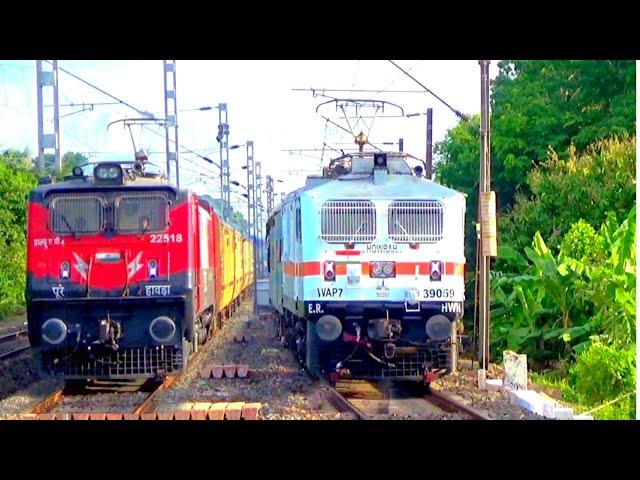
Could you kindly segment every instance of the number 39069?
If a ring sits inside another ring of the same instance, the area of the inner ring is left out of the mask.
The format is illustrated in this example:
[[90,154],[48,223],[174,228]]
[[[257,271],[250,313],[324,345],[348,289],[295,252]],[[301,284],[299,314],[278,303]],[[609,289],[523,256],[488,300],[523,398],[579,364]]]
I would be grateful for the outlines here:
[[455,294],[454,289],[438,288],[433,288],[429,289],[423,289],[423,296],[428,299],[429,298],[452,298]]
[[180,233],[178,234],[152,234],[151,237],[150,243],[180,243],[183,241],[183,237]]

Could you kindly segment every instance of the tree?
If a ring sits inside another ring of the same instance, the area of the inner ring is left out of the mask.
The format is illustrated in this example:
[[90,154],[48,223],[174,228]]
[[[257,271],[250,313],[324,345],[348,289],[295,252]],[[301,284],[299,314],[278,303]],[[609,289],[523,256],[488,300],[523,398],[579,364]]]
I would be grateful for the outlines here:
[[0,155],[0,315],[5,315],[11,312],[15,306],[24,303],[25,276],[25,256],[26,246],[25,242],[27,199],[29,191],[37,185],[37,177],[29,163],[29,151],[8,150]]
[[[529,193],[525,180],[528,172],[545,160],[550,150],[564,153],[572,143],[579,151],[597,140],[635,132],[635,62],[617,60],[581,61],[505,61],[499,63],[499,74],[492,84],[492,122],[491,126],[492,160],[492,189],[496,190],[499,208],[504,211],[515,202],[516,192]],[[444,183],[465,192],[478,177],[478,162],[470,161],[478,156],[479,138],[475,118],[470,124],[458,124],[435,149],[441,160],[436,167],[437,177]],[[470,205],[478,202],[469,197]]]
[[[44,167],[45,173],[50,174],[60,179],[67,175],[71,174],[73,167],[82,165],[89,162],[89,158],[82,153],[76,152],[66,152],[61,159],[62,169],[58,170],[56,166],[55,155],[47,152],[44,156]],[[38,162],[38,157],[34,157],[31,161],[32,165],[37,168]]]
[[532,194],[528,197],[519,193],[512,209],[499,218],[499,242],[508,245],[520,251],[529,244],[535,232],[539,231],[550,247],[557,247],[561,238],[573,224],[581,219],[597,229],[607,218],[609,212],[621,219],[635,205],[636,181],[636,140],[634,136],[596,142],[583,153],[579,153],[572,146],[562,157],[554,152],[550,153],[548,161],[535,168],[527,175],[526,183]]
[[492,94],[492,154],[494,178],[494,186],[504,208],[512,204],[517,190],[525,187],[526,174],[541,161],[547,158],[547,151],[565,152],[572,143],[579,150],[598,140],[616,135],[631,134],[635,133],[635,62],[615,60],[585,61],[505,61],[499,63],[500,72],[493,83]]
[[62,172],[65,174],[70,174],[75,166],[79,166],[85,164],[89,162],[89,158],[85,155],[81,153],[73,152],[66,152],[63,156],[61,160],[62,166]]

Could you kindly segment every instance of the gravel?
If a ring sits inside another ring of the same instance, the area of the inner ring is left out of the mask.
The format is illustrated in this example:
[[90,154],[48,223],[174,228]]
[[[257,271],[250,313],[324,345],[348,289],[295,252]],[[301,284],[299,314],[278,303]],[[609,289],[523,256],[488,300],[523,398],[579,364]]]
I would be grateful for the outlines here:
[[[183,402],[258,402],[263,405],[258,416],[262,419],[342,419],[352,418],[351,414],[340,413],[327,401],[324,392],[327,388],[322,382],[312,379],[288,351],[275,338],[273,324],[265,317],[254,317],[251,300],[244,301],[234,315],[226,321],[221,330],[216,332],[190,364],[189,371],[169,389],[159,394],[156,401],[156,412],[176,411]],[[250,377],[242,379],[201,379],[199,373],[202,368],[215,364],[249,364]],[[242,333],[251,337],[250,341],[235,343],[234,336]]]
[[[498,420],[544,420],[545,418],[528,411],[521,407],[510,402],[507,392],[501,391],[482,391],[477,388],[477,370],[471,368],[470,362],[461,361],[459,365],[459,370],[453,374],[442,377],[432,383],[432,388],[441,391],[446,394],[454,396],[492,418]],[[499,365],[490,364],[487,370],[487,378],[501,378],[504,369]]]
[[24,314],[8,317],[0,318],[0,337],[20,330],[27,329],[25,324],[27,321],[26,313],[22,313]]

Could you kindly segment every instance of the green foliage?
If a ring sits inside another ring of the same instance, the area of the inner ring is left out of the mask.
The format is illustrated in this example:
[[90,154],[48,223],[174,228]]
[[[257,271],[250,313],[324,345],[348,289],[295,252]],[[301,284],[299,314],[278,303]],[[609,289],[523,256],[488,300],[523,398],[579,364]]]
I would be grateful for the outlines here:
[[[587,61],[554,60],[548,61],[504,61],[499,63],[499,74],[492,83],[492,122],[491,126],[492,160],[492,186],[497,192],[499,208],[505,209],[514,203],[516,192],[522,188],[527,193],[526,177],[529,171],[546,158],[549,150],[564,152],[572,145],[582,150],[595,141],[617,135],[633,134],[635,130],[635,62],[611,60]],[[435,146],[441,160],[435,169],[441,182],[464,191],[470,185],[477,184],[479,150],[478,117],[468,124],[462,123],[450,131],[444,141]],[[477,204],[477,196],[473,196],[468,203]]]
[[624,216],[635,204],[636,176],[636,137],[625,137],[601,141],[591,146],[584,153],[578,154],[574,148],[569,149],[567,158],[562,159],[552,151],[547,162],[529,173],[527,181],[532,193],[530,198],[519,195],[513,208],[498,219],[499,241],[521,251],[538,230],[552,248],[558,247],[562,237],[574,223],[581,219],[596,228],[606,220],[609,212]]
[[71,174],[74,167],[79,166],[85,164],[89,162],[89,158],[82,153],[72,152],[66,152],[62,157],[61,161],[62,165],[62,175],[67,175]]
[[[50,174],[55,180],[63,180],[64,177],[71,174],[73,167],[89,163],[89,158],[84,154],[76,152],[66,152],[61,159],[62,168],[58,169],[56,165],[54,154],[46,153],[44,156],[44,170],[46,174]],[[36,157],[31,160],[32,167],[37,169],[38,158]]]
[[[576,153],[572,146],[581,151],[592,143],[615,136],[633,135],[635,131],[635,61],[574,61],[554,60],[550,61],[504,61],[499,64],[499,74],[492,83],[491,152],[492,189],[496,191],[498,212],[505,212],[515,203],[520,204],[510,219],[499,218],[499,243],[507,244],[521,251],[531,240],[535,231],[539,231],[552,247],[571,224],[581,218],[596,227],[606,218],[602,213],[610,210],[626,213],[635,199],[635,144],[621,146],[622,152],[596,154],[587,185],[581,182],[580,174],[573,175],[566,183],[555,177],[548,181],[544,177],[540,180],[550,187],[534,193],[538,177],[528,175],[550,155],[559,162]],[[479,116],[474,116],[469,123],[462,122],[449,131],[445,139],[436,145],[436,178],[443,184],[468,194],[466,233],[466,254],[470,267],[475,266],[475,254],[479,166]],[[576,210],[589,211],[595,203],[593,214],[586,216]],[[616,153],[622,153],[621,165],[615,165]],[[545,169],[541,168],[538,176],[545,177]],[[578,180],[577,189],[568,184]],[[597,160],[604,160],[605,164],[598,166]],[[558,171],[557,177],[562,177],[564,172]],[[602,186],[596,184],[602,178]]]
[[601,327],[603,335],[612,343],[627,346],[636,344],[636,210],[635,205],[619,227],[611,216],[601,227],[600,234],[606,251],[608,255],[605,261],[591,268],[586,267],[585,272],[590,281],[586,291],[594,307],[593,323]]
[[[499,352],[507,348],[528,354],[535,361],[546,361],[556,358],[570,358],[571,346],[574,353],[583,352],[590,344],[589,336],[595,333],[612,345],[630,346],[635,344],[636,314],[636,299],[635,206],[619,226],[611,216],[597,233],[584,222],[576,222],[562,240],[563,247],[555,257],[538,232],[534,236],[532,247],[525,247],[526,258],[510,247],[503,247],[500,251],[508,262],[524,274],[496,273],[492,279],[493,350]],[[584,241],[579,237],[581,233],[585,235]]]
[[589,265],[594,265],[604,258],[604,239],[598,235],[594,228],[581,218],[577,223],[573,224],[562,240],[561,246],[561,250],[573,258]]
[[17,305],[24,304],[25,274],[25,253],[26,247],[25,240],[27,196],[29,192],[37,183],[37,177],[30,167],[28,151],[20,152],[13,150],[9,150],[0,154],[0,316],[10,314]]
[[587,317],[579,306],[583,299],[578,280],[580,276],[572,263],[561,262],[553,256],[540,235],[536,232],[532,247],[525,249],[526,259],[514,250],[509,251],[511,261],[520,265],[525,265],[525,274],[514,275],[498,274],[492,280],[492,337],[493,351],[500,352],[507,348],[526,354],[536,362],[544,362],[559,358],[567,349],[569,345],[588,336],[591,329]]
[[[587,406],[598,406],[614,400],[619,400],[594,412],[597,419],[635,419],[636,357],[636,350],[635,345],[626,347],[607,345],[597,341],[592,343],[588,349],[578,356],[575,364],[570,368],[568,378],[568,386],[563,393],[568,400]],[[623,398],[619,398],[629,393],[633,394]]]
[[505,206],[511,204],[518,188],[523,187],[526,174],[541,160],[545,158],[548,150],[564,151],[572,144],[581,150],[595,141],[614,135],[631,134],[635,131],[635,61],[590,60],[504,61],[498,64],[500,71],[492,85],[492,147],[493,169],[498,196]]

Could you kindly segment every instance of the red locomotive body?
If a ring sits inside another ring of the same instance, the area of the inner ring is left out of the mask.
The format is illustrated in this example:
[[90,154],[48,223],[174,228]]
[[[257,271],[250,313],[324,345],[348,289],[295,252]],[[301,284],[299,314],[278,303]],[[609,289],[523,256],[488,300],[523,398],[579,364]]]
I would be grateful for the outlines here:
[[220,222],[212,206],[205,200],[190,192],[175,189],[161,175],[144,173],[141,163],[102,163],[94,167],[93,177],[78,173],[65,182],[39,186],[29,197],[27,241],[27,295],[29,338],[44,369],[51,373],[61,373],[68,379],[149,377],[176,372],[186,367],[189,354],[205,341],[215,327],[221,308],[222,288]]

